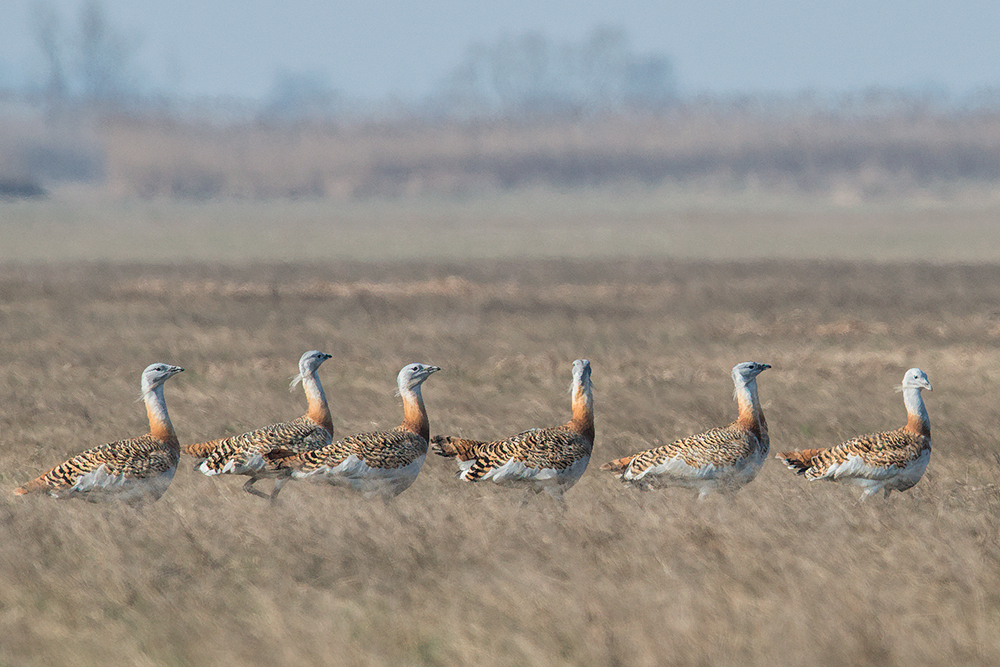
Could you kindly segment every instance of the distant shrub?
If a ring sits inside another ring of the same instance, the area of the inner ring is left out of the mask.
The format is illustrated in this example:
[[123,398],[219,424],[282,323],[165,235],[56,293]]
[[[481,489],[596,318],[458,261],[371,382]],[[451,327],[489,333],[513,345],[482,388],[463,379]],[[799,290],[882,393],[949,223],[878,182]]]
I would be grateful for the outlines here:
[[46,193],[45,189],[35,181],[10,178],[0,178],[0,198],[8,199],[31,198],[37,198],[44,197]]

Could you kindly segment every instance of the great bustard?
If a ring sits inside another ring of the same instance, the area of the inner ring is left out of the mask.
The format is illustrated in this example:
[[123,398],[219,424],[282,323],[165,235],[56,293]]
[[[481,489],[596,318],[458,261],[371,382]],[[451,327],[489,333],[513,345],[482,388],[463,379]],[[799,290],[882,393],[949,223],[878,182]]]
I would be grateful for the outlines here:
[[394,496],[408,488],[416,478],[426,457],[429,434],[429,423],[421,391],[422,383],[441,368],[419,363],[411,363],[401,369],[397,377],[398,390],[403,402],[404,418],[401,425],[393,429],[352,435],[323,447],[305,452],[275,451],[267,455],[280,470],[289,470],[292,478],[326,482],[338,486],[344,486],[367,495]]
[[921,391],[932,389],[926,373],[917,367],[907,370],[897,390],[902,392],[907,415],[907,423],[899,429],[859,436],[831,448],[785,452],[778,455],[791,469],[811,480],[829,480],[858,485],[864,489],[861,499],[865,499],[881,490],[888,496],[892,490],[903,491],[912,487],[920,480],[927,467],[931,452],[930,424]]
[[[290,383],[290,391],[301,381],[308,403],[307,414],[291,421],[278,423],[228,438],[189,445],[183,448],[183,453],[203,459],[195,468],[210,476],[223,474],[246,475],[250,477],[242,488],[249,493],[274,500],[282,488],[290,480],[290,469],[281,469],[266,455],[275,450],[297,453],[319,448],[329,444],[332,440],[334,428],[326,397],[317,373],[319,366],[332,355],[313,350],[304,353],[299,360],[299,372]],[[264,478],[274,478],[274,486],[269,496],[252,487],[258,480]]]
[[561,499],[564,492],[577,482],[587,467],[593,447],[595,435],[590,362],[584,358],[573,362],[572,381],[572,419],[561,426],[529,430],[502,440],[488,441],[477,441],[448,436],[435,436],[432,441],[433,450],[439,455],[457,458],[459,465],[458,478],[471,482],[489,480],[501,484],[525,486],[537,492],[544,491],[554,498]]
[[45,473],[14,490],[15,496],[36,492],[46,492],[56,498],[80,497],[92,502],[111,500],[135,501],[150,498],[157,500],[171,483],[179,458],[179,444],[168,414],[163,393],[163,382],[185,369],[162,363],[154,363],[146,368],[141,375],[141,399],[145,403],[151,432],[137,438],[121,440],[89,449],[54,467]]
[[737,420],[726,426],[717,428],[604,464],[600,469],[611,471],[624,482],[645,488],[674,486],[698,489],[700,499],[713,491],[733,493],[754,479],[762,466],[769,450],[767,426],[758,397],[756,377],[771,366],[755,362],[745,362],[734,366],[732,373],[739,413]]

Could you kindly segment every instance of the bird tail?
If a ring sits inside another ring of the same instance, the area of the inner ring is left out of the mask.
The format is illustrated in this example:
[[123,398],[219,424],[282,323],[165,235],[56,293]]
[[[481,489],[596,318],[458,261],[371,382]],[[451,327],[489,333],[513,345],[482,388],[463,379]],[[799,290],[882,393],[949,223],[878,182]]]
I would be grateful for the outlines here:
[[823,449],[806,449],[800,451],[784,452],[777,455],[777,458],[784,461],[786,465],[800,475],[805,475],[809,469],[813,467],[815,458]]
[[431,448],[437,454],[444,457],[456,457],[460,460],[469,460],[475,458],[474,448],[484,444],[484,442],[460,438],[453,436],[448,436],[436,435],[431,440]]
[[208,458],[221,442],[219,439],[205,442],[195,443],[186,445],[181,448],[182,453],[193,457],[203,459]]
[[31,493],[38,492],[48,489],[48,485],[45,480],[43,475],[37,478],[32,480],[13,490],[14,495],[21,496]]
[[626,470],[633,459],[634,455],[623,457],[606,463],[600,466],[601,470],[609,471],[620,476]]

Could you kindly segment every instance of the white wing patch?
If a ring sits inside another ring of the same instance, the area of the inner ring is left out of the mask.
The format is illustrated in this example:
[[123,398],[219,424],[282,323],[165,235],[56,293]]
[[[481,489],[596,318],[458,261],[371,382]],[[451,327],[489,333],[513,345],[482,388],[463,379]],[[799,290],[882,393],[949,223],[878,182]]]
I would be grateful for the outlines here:
[[57,498],[67,498],[79,495],[94,501],[107,500],[112,498],[126,501],[148,496],[158,499],[170,485],[176,469],[173,467],[154,477],[142,478],[129,477],[124,474],[108,474],[106,464],[102,464],[95,469],[79,477],[73,485],[67,489],[50,491],[50,495]]
[[856,478],[868,480],[880,480],[895,475],[896,466],[872,466],[866,463],[859,455],[851,454],[842,461],[834,463],[821,475],[816,479],[829,478],[840,481],[846,481]]
[[708,479],[715,479],[718,475],[718,470],[714,464],[697,467],[690,466],[685,462],[684,457],[679,455],[668,459],[659,464],[647,468],[637,474],[629,467],[623,475],[624,479],[631,481],[644,481],[651,484],[665,486],[685,481],[700,481]]
[[293,471],[291,476],[296,479],[310,479],[314,481],[323,481],[336,486],[342,486],[369,495],[395,496],[408,488],[416,478],[426,458],[426,454],[421,455],[405,466],[398,468],[374,468],[365,463],[354,453],[335,466],[321,466],[307,472]]
[[681,487],[698,489],[700,498],[722,487],[737,489],[753,480],[761,468],[766,455],[766,451],[760,454],[735,461],[731,465],[718,466],[712,463],[697,467],[691,466],[679,455],[668,459],[636,474],[628,467],[621,475],[623,480],[651,487]]
[[860,456],[851,454],[844,461],[830,465],[824,473],[809,478],[813,480],[831,480],[854,484],[865,488],[862,500],[884,489],[887,493],[892,490],[902,491],[911,488],[920,480],[927,468],[930,457],[930,450],[928,449],[902,467],[894,465],[884,466],[873,466],[864,462]]
[[[491,480],[499,484],[529,484],[537,487],[541,490],[547,487],[559,487],[568,488],[577,482],[587,467],[590,457],[585,455],[565,469],[528,467],[522,461],[512,458],[500,466],[492,469],[482,476],[480,480]],[[460,478],[467,480],[466,475],[475,461],[460,462]]]
[[202,464],[200,470],[207,475],[228,474],[245,475],[259,472],[266,467],[264,458],[260,453],[254,452],[246,461],[242,463],[234,458],[227,461],[221,470],[214,470],[208,469],[206,464]]

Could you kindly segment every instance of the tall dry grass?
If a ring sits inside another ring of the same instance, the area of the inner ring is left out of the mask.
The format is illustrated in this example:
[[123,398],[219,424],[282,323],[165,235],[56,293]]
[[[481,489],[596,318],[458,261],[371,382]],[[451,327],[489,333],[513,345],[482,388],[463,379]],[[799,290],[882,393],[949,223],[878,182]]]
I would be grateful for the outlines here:
[[[1000,660],[1000,533],[995,388],[1000,377],[1000,269],[994,267],[785,262],[494,261],[429,264],[252,265],[238,270],[198,264],[0,266],[0,516],[0,665],[488,664],[771,665],[944,664],[994,665]],[[758,380],[775,450],[835,443],[846,436],[902,424],[904,408],[892,388],[910,365],[926,369],[936,389],[926,396],[936,445],[927,476],[908,493],[859,505],[857,489],[804,482],[772,460],[731,505],[716,498],[700,504],[684,490],[643,493],[624,488],[591,467],[560,509],[545,497],[457,482],[451,460],[431,459],[412,488],[392,502],[371,501],[331,488],[293,482],[273,507],[240,491],[240,479],[207,479],[183,464],[165,498],[142,509],[10,496],[10,489],[73,451],[144,430],[144,416],[135,399],[140,369],[159,359],[188,368],[166,387],[167,404],[183,441],[231,433],[302,413],[303,399],[286,388],[300,352],[315,347],[335,355],[321,370],[340,434],[397,424],[401,416],[392,381],[402,364],[419,359],[445,368],[424,386],[433,431],[487,437],[562,421],[568,416],[570,363],[583,355],[593,361],[598,436],[594,463],[728,421],[734,414],[728,368],[750,358],[774,365]]]

